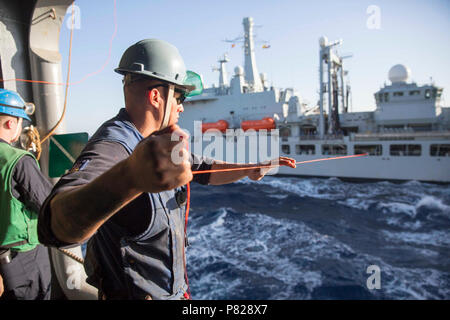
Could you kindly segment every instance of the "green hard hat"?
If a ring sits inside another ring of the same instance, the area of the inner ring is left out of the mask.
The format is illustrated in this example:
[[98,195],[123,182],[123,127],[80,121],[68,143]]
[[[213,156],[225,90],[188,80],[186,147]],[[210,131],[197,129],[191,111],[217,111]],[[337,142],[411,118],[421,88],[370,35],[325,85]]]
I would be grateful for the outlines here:
[[129,47],[124,53],[120,61],[119,67],[114,70],[120,74],[125,75],[129,73],[149,77],[171,83],[182,89],[186,92],[185,96],[191,96],[199,94],[203,91],[203,85],[200,76],[191,71],[187,71],[183,60],[177,48],[171,44],[165,41],[156,39],[146,39],[138,42]]

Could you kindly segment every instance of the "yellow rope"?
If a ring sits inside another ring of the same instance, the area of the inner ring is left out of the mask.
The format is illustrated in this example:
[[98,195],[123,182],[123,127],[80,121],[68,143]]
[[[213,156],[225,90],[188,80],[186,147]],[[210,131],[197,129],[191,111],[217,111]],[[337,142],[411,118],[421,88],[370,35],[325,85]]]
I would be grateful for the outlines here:
[[84,264],[84,259],[79,257],[73,253],[68,250],[60,248],[57,248],[58,250],[68,256],[81,264]]
[[40,136],[39,132],[36,127],[35,128],[32,124],[30,127],[25,128],[25,134],[28,138],[26,142],[25,149],[28,151],[35,153],[36,159],[39,160],[41,155],[42,150]]

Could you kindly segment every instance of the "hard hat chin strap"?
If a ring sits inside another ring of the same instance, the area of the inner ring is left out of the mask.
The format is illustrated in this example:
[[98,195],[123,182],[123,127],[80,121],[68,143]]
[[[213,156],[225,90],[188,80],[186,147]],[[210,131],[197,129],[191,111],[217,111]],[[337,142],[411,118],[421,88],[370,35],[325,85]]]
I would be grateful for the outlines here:
[[173,97],[174,93],[174,87],[176,87],[172,84],[171,83],[168,87],[168,91],[167,98],[165,104],[165,111],[163,120],[160,130],[162,130],[166,128],[168,126],[171,113],[171,105],[172,107],[171,101]]

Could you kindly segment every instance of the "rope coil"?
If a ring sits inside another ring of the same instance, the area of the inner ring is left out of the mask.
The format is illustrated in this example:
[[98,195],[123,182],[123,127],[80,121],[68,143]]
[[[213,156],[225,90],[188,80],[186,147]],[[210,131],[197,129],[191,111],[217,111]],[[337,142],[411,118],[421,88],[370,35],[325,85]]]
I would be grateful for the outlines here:
[[42,149],[39,131],[38,132],[37,128],[32,125],[29,126],[31,127],[28,127],[24,128],[24,133],[26,137],[26,140],[23,146],[25,150],[32,152],[35,154],[37,160],[39,160],[41,155]]

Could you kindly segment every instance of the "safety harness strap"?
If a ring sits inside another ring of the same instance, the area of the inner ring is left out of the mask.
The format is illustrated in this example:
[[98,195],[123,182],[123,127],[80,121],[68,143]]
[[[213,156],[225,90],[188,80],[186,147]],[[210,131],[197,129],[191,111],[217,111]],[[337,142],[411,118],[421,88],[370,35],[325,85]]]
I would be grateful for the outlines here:
[[174,86],[173,84],[169,84],[168,89],[168,93],[166,101],[165,112],[162,124],[160,130],[162,130],[166,128],[168,126],[171,112],[171,100],[173,96],[174,92]]
[[24,241],[21,241],[9,244],[8,245],[4,245],[0,246],[0,249],[8,249],[14,247],[23,245],[28,243],[28,241],[26,240],[22,240]]

